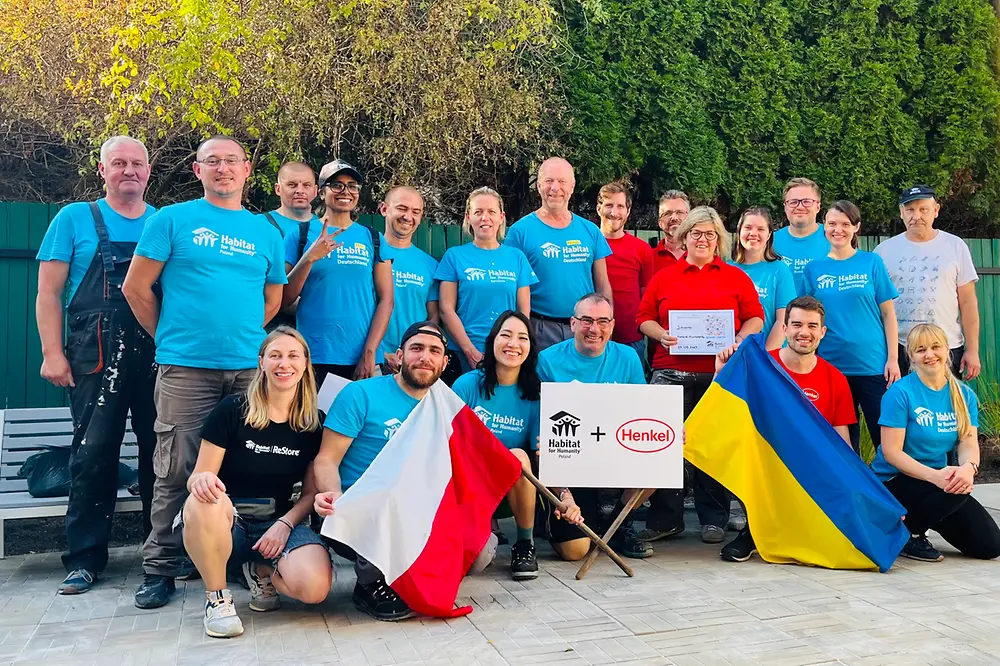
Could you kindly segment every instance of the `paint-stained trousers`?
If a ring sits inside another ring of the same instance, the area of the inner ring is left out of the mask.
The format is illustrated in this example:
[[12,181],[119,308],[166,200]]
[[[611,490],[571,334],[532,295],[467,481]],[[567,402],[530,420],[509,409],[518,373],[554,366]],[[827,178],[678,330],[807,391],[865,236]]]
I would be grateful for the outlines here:
[[119,457],[129,411],[138,449],[138,476],[145,534],[149,532],[153,485],[152,456],[155,443],[153,390],[157,371],[152,343],[140,327],[114,324],[109,339],[109,353],[102,370],[92,374],[74,374],[74,386],[69,391],[74,427],[70,461],[71,485],[66,520],[68,552],[61,558],[67,571],[83,568],[99,574],[108,562],[108,543],[117,496]]
[[256,370],[213,370],[170,365],[160,365],[154,395],[157,412],[155,424],[156,442],[152,465],[155,476],[151,517],[152,530],[143,547],[143,568],[146,573],[175,577],[180,573],[184,554],[181,529],[174,529],[174,522],[188,495],[186,484],[195,464],[200,446],[202,425],[217,404],[228,395],[245,392]]

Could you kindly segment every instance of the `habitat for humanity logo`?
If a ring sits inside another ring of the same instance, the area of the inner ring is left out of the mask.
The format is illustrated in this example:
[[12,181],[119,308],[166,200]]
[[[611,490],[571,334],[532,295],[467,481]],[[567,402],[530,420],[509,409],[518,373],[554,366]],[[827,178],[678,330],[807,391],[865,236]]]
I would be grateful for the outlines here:
[[485,425],[489,426],[491,420],[493,415],[491,412],[480,406],[476,406],[473,411],[480,419]]
[[824,274],[817,278],[817,286],[821,289],[825,289],[832,288],[836,282],[836,277],[828,274]]
[[580,424],[579,418],[565,411],[561,411],[548,418],[552,423],[551,432],[558,437],[575,437],[578,428]]
[[919,407],[914,410],[918,424],[925,427],[928,427],[932,425],[934,421],[934,413],[930,410],[924,407]]
[[402,423],[399,419],[392,418],[384,422],[385,428],[383,435],[387,440],[391,438],[400,427],[401,427]]
[[547,242],[541,246],[543,252],[543,256],[547,258],[559,258],[561,250],[559,246],[549,242]]
[[220,235],[204,226],[193,231],[194,236],[193,240],[196,245],[206,247],[214,247]]
[[464,272],[467,278],[467,280],[474,281],[484,280],[486,276],[486,272],[484,269],[474,268],[467,268]]

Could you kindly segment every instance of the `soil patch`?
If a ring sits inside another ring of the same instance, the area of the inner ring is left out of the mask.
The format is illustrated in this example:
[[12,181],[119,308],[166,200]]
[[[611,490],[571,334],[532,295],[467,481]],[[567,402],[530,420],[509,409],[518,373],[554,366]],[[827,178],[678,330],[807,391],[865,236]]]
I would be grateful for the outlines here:
[[[3,524],[6,556],[48,552],[64,552],[66,548],[65,517],[48,517],[27,519],[5,520]],[[144,538],[140,511],[114,514],[110,543],[111,547],[138,545]]]

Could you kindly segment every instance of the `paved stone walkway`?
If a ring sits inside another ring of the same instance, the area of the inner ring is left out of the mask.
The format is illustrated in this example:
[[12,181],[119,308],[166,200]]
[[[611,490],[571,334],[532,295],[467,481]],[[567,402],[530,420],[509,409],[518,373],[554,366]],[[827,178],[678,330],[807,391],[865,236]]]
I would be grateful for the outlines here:
[[[252,664],[282,665],[501,664],[767,665],[848,664],[859,666],[932,665],[986,666],[1000,664],[1000,563],[968,560],[950,550],[940,537],[934,540],[947,557],[942,564],[923,564],[901,559],[889,574],[819,570],[805,567],[768,565],[757,558],[741,565],[721,562],[717,546],[703,545],[691,529],[681,538],[657,543],[655,557],[633,564],[637,576],[629,580],[605,557],[581,583],[574,579],[576,566],[555,561],[547,546],[540,546],[541,575],[537,580],[519,584],[508,579],[509,548],[502,546],[498,560],[484,575],[465,579],[458,602],[476,607],[472,615],[451,621],[413,619],[394,624],[376,622],[356,612],[350,600],[354,573],[338,559],[338,580],[327,602],[311,609],[288,601],[280,611],[264,614],[250,612],[245,590],[233,590],[247,632],[231,640],[207,639],[202,630],[203,589],[199,580],[181,584],[172,603],[154,612],[135,609],[131,596],[142,575],[137,548],[116,549],[102,583],[86,595],[59,598],[54,592],[63,575],[58,553],[0,560],[0,664],[133,666]],[[976,494],[1000,516],[1000,487],[982,487]]]

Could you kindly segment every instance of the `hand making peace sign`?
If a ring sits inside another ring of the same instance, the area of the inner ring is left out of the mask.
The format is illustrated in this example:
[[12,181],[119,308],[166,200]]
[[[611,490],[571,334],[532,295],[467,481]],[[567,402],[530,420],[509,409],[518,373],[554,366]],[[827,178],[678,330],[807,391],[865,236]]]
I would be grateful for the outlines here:
[[310,263],[314,263],[328,255],[331,252],[343,244],[335,241],[336,237],[344,231],[344,228],[339,228],[335,231],[331,233],[328,232],[329,222],[324,220],[320,235],[315,239],[306,252],[304,258]]

